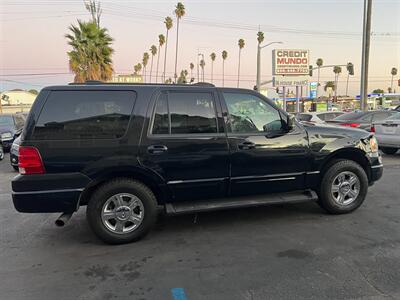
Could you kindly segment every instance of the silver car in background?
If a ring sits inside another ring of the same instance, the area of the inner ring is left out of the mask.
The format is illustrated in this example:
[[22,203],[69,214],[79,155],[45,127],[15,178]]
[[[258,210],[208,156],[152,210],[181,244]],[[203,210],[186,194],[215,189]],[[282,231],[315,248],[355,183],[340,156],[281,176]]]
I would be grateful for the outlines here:
[[400,148],[400,112],[384,120],[379,122],[375,122],[371,127],[371,131],[375,133],[376,139],[377,137],[379,147],[383,153],[388,154],[395,154]]

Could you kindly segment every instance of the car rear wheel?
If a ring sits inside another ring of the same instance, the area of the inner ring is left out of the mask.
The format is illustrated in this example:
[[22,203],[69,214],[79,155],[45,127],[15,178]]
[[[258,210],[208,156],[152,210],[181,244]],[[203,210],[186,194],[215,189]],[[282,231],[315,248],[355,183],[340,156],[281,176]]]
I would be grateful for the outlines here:
[[382,147],[380,148],[382,152],[386,154],[391,155],[395,154],[398,150],[398,148],[386,147]]
[[0,161],[4,159],[4,151],[2,146],[0,144]]
[[156,221],[157,215],[157,202],[155,197],[151,190],[145,185],[139,181],[128,179],[116,179],[103,185],[94,192],[88,204],[86,213],[89,224],[94,233],[102,240],[107,243],[114,244],[122,244],[136,241],[145,236],[149,231]]
[[321,183],[319,194],[319,202],[320,206],[330,213],[335,214],[340,214],[352,212],[362,204],[366,196],[368,188],[368,178],[363,168],[355,162],[350,160],[337,160],[332,163],[323,176]]

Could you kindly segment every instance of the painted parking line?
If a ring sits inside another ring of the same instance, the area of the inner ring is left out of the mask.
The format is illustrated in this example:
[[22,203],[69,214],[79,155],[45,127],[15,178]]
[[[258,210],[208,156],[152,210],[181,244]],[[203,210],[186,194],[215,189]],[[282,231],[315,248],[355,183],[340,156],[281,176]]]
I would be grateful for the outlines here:
[[187,300],[185,293],[183,288],[175,288],[171,289],[171,290],[173,298],[173,300]]

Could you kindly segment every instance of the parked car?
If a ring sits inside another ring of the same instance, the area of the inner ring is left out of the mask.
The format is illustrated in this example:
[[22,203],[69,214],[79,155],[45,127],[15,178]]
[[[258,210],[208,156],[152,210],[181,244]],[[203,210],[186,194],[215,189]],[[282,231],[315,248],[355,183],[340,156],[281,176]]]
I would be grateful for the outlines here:
[[324,112],[309,112],[299,113],[295,116],[299,121],[303,121],[312,123],[316,123],[320,124],[333,119],[345,113],[337,111],[326,111]]
[[19,143],[20,145],[21,138],[19,135],[14,141],[11,147],[10,152],[10,162],[15,171],[17,171],[19,170],[18,163]]
[[3,148],[7,151],[10,149],[13,142],[16,137],[16,134],[21,131],[23,127],[25,122],[25,118],[23,115],[19,114],[0,114],[0,136],[2,140],[3,146]]
[[4,149],[3,148],[1,138],[0,140],[0,161],[3,160],[5,155],[4,154]]
[[327,123],[334,125],[338,125],[362,129],[370,131],[373,123],[381,121],[397,113],[396,111],[388,111],[377,110],[373,111],[356,111],[344,114],[335,118],[332,120],[328,120]]
[[20,212],[40,213],[49,212],[62,212],[56,223],[62,227],[79,207],[86,206],[86,216],[92,230],[103,241],[114,244],[135,241],[144,236],[155,223],[160,207],[169,215],[288,202],[317,201],[328,213],[339,214],[348,213],[358,208],[365,199],[369,186],[382,176],[383,166],[374,135],[362,130],[331,126],[303,125],[262,95],[252,90],[229,88],[217,88],[209,84],[179,85],[87,83],[43,88],[36,99],[22,134],[19,149],[19,174],[12,181],[12,197],[15,208]]
[[374,124],[371,129],[372,132],[375,132],[375,136],[379,143],[379,148],[386,154],[395,154],[400,148],[400,111],[385,120]]

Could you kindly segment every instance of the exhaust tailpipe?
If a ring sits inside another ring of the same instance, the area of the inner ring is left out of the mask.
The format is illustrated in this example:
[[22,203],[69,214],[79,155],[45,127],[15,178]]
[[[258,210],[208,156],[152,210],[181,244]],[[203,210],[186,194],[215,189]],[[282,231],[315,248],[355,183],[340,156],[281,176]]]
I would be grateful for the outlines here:
[[55,224],[56,226],[61,227],[62,227],[68,222],[72,215],[72,213],[63,213],[56,219]]

